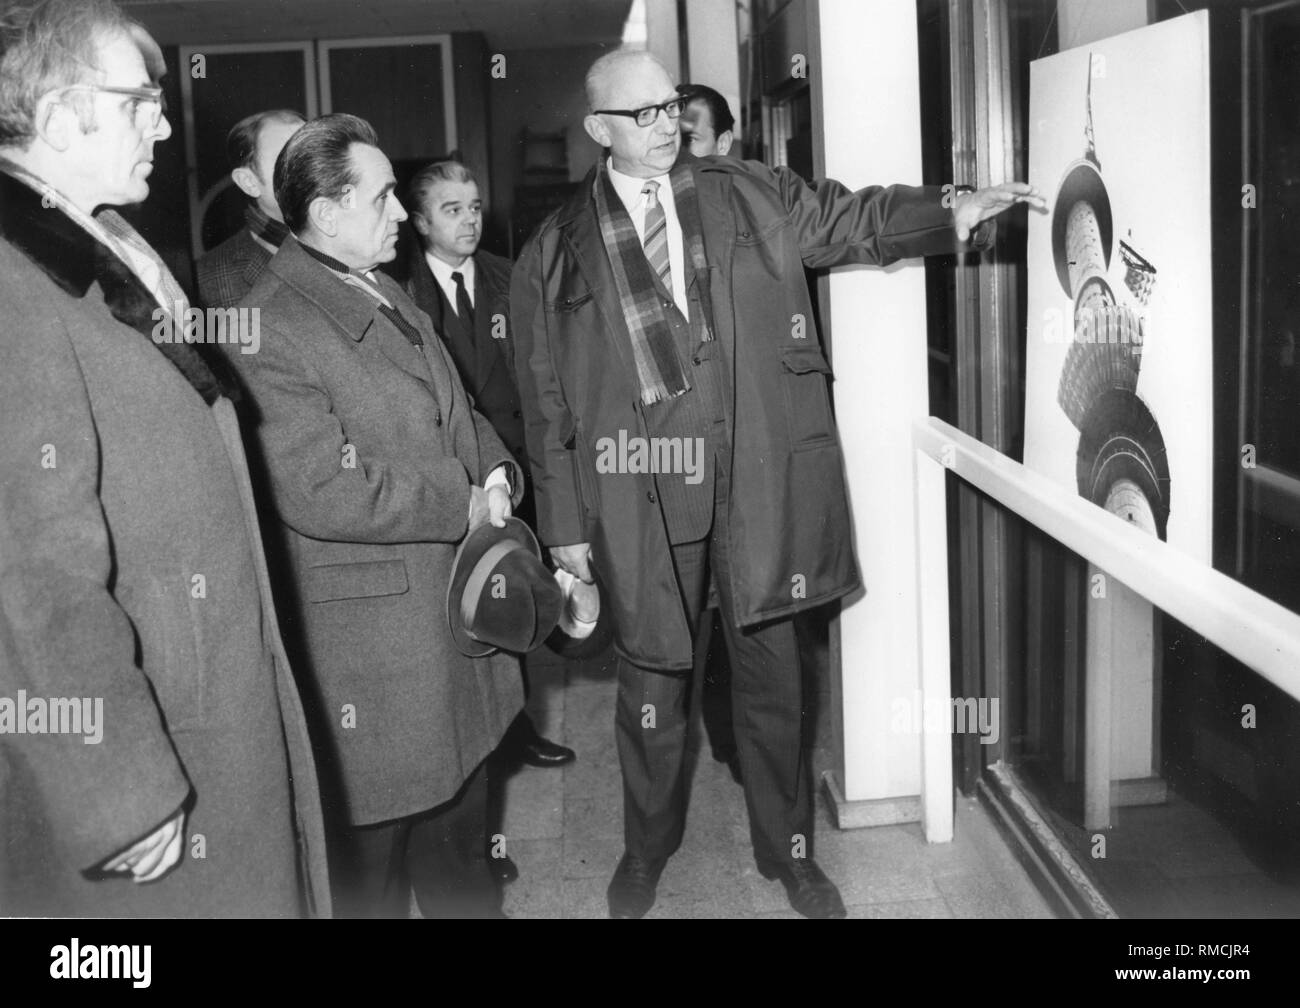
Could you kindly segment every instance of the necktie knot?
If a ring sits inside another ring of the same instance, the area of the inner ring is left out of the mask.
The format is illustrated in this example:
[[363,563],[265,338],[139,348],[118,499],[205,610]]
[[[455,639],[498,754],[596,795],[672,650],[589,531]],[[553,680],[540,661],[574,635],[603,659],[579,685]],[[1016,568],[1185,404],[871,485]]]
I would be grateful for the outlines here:
[[658,181],[650,180],[643,185],[642,193],[646,198],[647,209],[652,209],[658,204],[657,193],[660,184]]
[[464,278],[462,272],[456,271],[451,274],[451,277],[458,287],[464,287]]

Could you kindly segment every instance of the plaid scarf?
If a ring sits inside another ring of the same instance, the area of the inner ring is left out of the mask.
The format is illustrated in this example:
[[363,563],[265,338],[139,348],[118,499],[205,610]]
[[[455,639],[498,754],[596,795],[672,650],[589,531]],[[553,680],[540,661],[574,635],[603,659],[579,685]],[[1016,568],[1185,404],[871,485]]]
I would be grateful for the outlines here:
[[245,220],[247,225],[252,233],[274,247],[278,248],[289,233],[289,229],[283,222],[272,219],[254,202],[250,202],[245,209]]
[[[629,332],[643,403],[648,406],[683,394],[691,387],[674,343],[671,329],[664,313],[663,298],[671,299],[671,292],[664,291],[648,262],[634,225],[608,176],[608,161],[598,165],[593,192],[600,230]],[[668,173],[686,252],[697,276],[705,275],[706,265],[698,200],[691,168],[680,163]],[[713,338],[706,318],[698,318],[695,327],[702,343]]]
[[157,271],[157,276],[150,278],[140,275],[134,268],[135,264],[128,261],[127,264],[145,284],[167,314],[173,314],[179,309],[181,313],[180,321],[184,319],[184,311],[190,307],[184,291],[164,261],[153,248],[124,217],[111,208],[103,208],[94,215],[94,219],[110,236],[137,255],[152,262]]

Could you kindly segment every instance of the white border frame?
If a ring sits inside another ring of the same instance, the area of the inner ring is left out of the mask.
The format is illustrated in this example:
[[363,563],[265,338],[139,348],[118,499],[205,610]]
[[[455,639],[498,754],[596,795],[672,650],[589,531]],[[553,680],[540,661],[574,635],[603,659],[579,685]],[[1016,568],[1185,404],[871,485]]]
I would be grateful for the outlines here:
[[391,48],[433,44],[442,49],[443,107],[445,131],[445,154],[455,150],[458,135],[455,106],[455,94],[452,61],[452,36],[447,33],[402,37],[378,37],[317,40],[319,53],[316,65],[322,114],[333,112],[329,70],[329,53],[335,49],[370,48]]
[[309,120],[318,115],[317,64],[314,42],[308,40],[265,43],[229,43],[206,45],[183,45],[178,47],[183,120],[191,253],[196,262],[207,250],[201,245],[203,215],[213,200],[231,184],[229,173],[202,195],[198,190],[196,141],[193,108],[193,79],[190,73],[191,57],[195,55],[266,52],[300,52],[304,59],[305,106],[302,110]]

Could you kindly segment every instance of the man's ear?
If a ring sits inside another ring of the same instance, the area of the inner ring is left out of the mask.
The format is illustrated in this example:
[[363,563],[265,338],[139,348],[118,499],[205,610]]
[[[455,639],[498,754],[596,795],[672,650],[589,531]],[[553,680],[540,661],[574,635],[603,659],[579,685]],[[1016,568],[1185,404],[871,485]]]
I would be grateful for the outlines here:
[[727,130],[717,135],[716,150],[717,155],[726,155],[730,152],[734,139],[732,130]]
[[260,198],[262,191],[261,183],[254,171],[246,166],[241,166],[231,172],[232,181],[245,195],[254,200]]
[[430,227],[422,212],[417,210],[412,210],[409,214],[409,218],[413,227],[421,237],[428,237],[430,231]]
[[583,121],[584,128],[590,137],[602,147],[610,147],[611,143],[609,130],[604,122],[596,114],[588,114]]
[[338,231],[337,211],[338,207],[333,201],[321,195],[311,202],[308,209],[308,219],[317,230],[330,237],[336,236]]
[[80,130],[76,110],[71,105],[57,101],[51,96],[47,96],[38,103],[33,120],[36,139],[41,140],[53,149],[61,153],[67,150],[71,142],[71,130]]

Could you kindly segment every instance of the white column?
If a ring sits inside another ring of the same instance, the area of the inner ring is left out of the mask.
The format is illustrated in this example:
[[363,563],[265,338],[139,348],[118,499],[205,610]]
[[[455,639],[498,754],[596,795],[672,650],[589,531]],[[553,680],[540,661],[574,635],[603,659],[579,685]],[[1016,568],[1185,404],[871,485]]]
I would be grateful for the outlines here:
[[680,30],[676,0],[645,0],[647,40],[646,49],[664,63],[675,83],[680,79]]
[[[841,827],[921,819],[921,693],[918,618],[917,490],[910,425],[928,412],[925,276],[919,260],[890,267],[837,269],[829,279],[837,416],[845,455],[858,557],[867,593],[846,603],[840,621],[842,683],[839,695],[843,734],[843,775],[829,781]],[[814,119],[823,135],[826,174],[856,189],[869,184],[919,183],[922,175],[919,79],[915,4],[894,0],[822,0],[817,27],[820,66],[809,64],[814,91]],[[950,769],[930,766],[945,803],[951,801]]]
[[686,0],[686,17],[687,49],[689,66],[683,76],[689,78],[689,82],[708,85],[722,94],[736,119],[735,136],[740,137],[740,82],[739,45],[735,0]]

